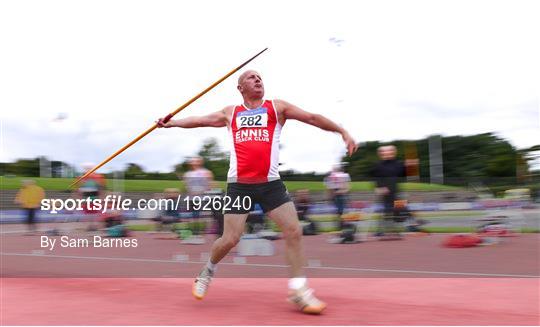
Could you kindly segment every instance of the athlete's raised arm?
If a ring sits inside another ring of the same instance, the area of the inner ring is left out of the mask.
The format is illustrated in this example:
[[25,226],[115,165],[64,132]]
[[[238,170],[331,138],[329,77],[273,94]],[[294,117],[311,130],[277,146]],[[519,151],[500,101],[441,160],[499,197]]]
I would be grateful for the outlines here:
[[345,143],[349,156],[356,151],[358,147],[355,141],[345,129],[329,119],[323,116],[323,115],[311,113],[301,109],[298,107],[283,100],[274,100],[275,103],[281,115],[285,119],[294,119],[319,128],[328,131],[339,133],[342,137]]
[[219,111],[209,114],[205,116],[193,116],[174,120],[170,120],[166,123],[163,122],[164,118],[161,118],[157,121],[158,127],[163,128],[177,127],[184,128],[209,127],[223,127],[227,126],[227,113],[229,106]]

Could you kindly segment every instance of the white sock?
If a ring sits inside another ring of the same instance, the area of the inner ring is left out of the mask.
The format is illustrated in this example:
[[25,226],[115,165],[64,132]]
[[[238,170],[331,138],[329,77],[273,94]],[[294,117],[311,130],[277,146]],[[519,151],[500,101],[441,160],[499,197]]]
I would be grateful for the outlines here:
[[206,266],[209,270],[214,271],[215,271],[217,267],[215,266],[218,264],[214,264],[209,260],[211,259],[209,259],[206,264]]
[[288,286],[289,284],[289,289],[297,290],[303,287],[307,284],[307,278],[305,277],[296,277],[289,279]]

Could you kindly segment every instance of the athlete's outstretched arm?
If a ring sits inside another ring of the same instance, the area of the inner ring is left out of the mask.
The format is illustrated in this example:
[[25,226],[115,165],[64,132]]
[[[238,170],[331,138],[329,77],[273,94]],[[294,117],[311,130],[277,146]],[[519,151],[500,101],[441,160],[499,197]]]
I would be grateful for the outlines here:
[[175,120],[170,120],[166,123],[162,123],[164,118],[161,118],[157,121],[158,127],[168,128],[173,127],[187,128],[206,127],[225,127],[227,123],[226,108],[224,109],[210,114],[205,116],[193,116]]
[[354,140],[346,130],[329,119],[323,116],[323,115],[311,113],[301,109],[298,107],[283,100],[274,100],[280,110],[282,115],[286,119],[294,119],[327,131],[336,132],[341,135],[346,145],[349,156],[356,151],[358,147]]

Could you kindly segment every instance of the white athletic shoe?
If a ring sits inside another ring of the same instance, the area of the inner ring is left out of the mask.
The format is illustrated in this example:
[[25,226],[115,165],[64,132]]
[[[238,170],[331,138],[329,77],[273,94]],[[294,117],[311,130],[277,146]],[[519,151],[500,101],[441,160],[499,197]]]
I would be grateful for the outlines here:
[[193,284],[192,291],[193,296],[198,300],[202,300],[205,295],[207,291],[213,276],[213,271],[212,271],[206,267],[203,268],[203,269],[195,280]]
[[326,304],[315,297],[313,290],[305,286],[298,290],[289,290],[288,301],[296,305],[303,313],[312,314],[319,314],[326,308]]

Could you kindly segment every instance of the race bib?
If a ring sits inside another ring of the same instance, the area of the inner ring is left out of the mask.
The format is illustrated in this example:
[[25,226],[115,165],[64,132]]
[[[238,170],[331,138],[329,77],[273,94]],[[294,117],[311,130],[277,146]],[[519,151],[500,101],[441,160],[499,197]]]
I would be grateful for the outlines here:
[[243,111],[237,114],[236,119],[236,125],[238,129],[245,128],[263,128],[267,127],[268,117],[267,108],[262,107],[256,109]]

